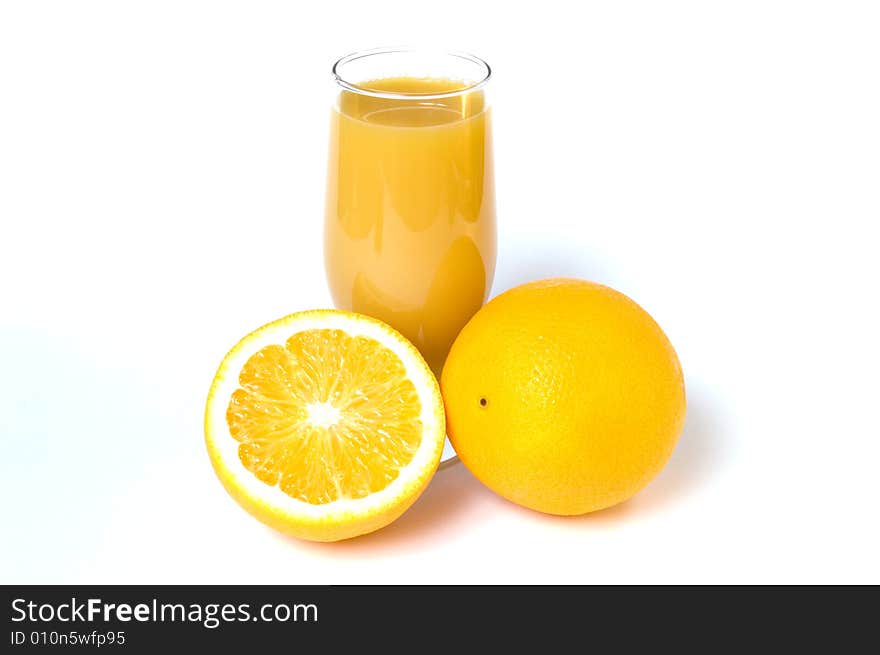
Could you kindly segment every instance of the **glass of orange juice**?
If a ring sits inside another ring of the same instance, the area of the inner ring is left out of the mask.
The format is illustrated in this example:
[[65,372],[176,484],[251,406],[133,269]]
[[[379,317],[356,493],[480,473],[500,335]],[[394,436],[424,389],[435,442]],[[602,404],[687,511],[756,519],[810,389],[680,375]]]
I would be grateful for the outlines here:
[[451,345],[463,326],[486,300],[493,280],[496,254],[496,223],[490,114],[486,91],[491,72],[487,63],[469,54],[404,48],[388,48],[355,53],[338,60],[333,69],[335,85],[331,125],[325,227],[325,265],[329,285],[336,307],[371,315],[388,323],[413,342],[438,376]]

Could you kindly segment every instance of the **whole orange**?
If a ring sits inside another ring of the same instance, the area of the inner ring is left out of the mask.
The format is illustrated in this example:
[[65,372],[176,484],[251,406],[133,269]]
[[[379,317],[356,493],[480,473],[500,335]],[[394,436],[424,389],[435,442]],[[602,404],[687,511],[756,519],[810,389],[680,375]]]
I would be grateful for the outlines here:
[[586,281],[560,278],[528,283],[505,292],[484,306],[468,323],[454,342],[442,373],[441,387],[446,409],[448,435],[461,460],[480,481],[503,497],[534,510],[561,515],[576,515],[603,509],[629,499],[646,485],[667,463],[683,426],[686,404],[682,370],[670,341],[652,317],[628,297],[608,287]]

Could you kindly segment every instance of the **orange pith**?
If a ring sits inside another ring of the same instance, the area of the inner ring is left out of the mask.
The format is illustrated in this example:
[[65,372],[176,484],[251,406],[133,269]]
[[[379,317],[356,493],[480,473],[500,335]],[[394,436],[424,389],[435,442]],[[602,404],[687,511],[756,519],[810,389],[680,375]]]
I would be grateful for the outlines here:
[[317,506],[338,500],[362,498],[386,488],[412,460],[422,440],[421,405],[415,386],[408,378],[403,362],[396,354],[372,338],[350,335],[335,329],[311,329],[292,334],[283,345],[267,345],[250,357],[239,374],[239,387],[232,394],[225,416],[231,436],[239,442],[238,455],[244,467],[260,480],[292,497]]

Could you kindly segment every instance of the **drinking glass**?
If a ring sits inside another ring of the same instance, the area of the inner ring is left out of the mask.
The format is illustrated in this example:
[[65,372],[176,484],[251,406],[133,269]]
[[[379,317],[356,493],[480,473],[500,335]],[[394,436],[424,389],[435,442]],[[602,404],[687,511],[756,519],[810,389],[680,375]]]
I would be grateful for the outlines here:
[[496,254],[496,221],[490,114],[486,88],[492,71],[484,61],[469,54],[408,48],[386,48],[350,54],[333,66],[334,94],[331,123],[325,225],[325,261],[328,284],[336,307],[370,315],[389,324],[413,342],[438,377],[455,337],[488,297],[494,273]]

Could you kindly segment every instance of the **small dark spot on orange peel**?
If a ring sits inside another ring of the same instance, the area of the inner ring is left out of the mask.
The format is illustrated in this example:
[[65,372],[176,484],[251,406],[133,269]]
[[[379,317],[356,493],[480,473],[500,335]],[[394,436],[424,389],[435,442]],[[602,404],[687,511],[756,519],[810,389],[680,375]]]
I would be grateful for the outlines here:
[[488,401],[485,397],[481,397],[479,401],[480,406],[484,408],[487,407],[488,403]]

